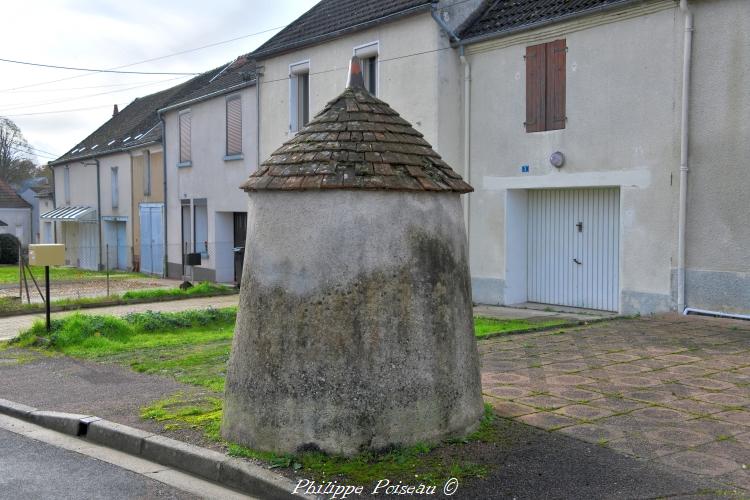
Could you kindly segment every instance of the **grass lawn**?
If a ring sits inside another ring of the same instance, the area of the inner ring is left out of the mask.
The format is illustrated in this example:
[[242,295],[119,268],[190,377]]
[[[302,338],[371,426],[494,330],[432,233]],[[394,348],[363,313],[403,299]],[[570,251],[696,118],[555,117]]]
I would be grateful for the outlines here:
[[502,333],[542,329],[569,324],[569,321],[559,319],[534,322],[521,319],[505,319],[501,320],[492,318],[480,317],[474,317],[474,326],[475,336],[479,339],[492,337]]
[[[69,281],[102,278],[106,277],[106,272],[92,271],[69,267],[50,267],[50,280],[64,280]],[[0,284],[18,284],[20,275],[18,265],[0,265]],[[142,277],[144,276],[137,273],[122,271],[110,271],[110,278],[118,278],[116,279]],[[44,268],[40,266],[31,266],[32,274],[40,283],[44,281]],[[31,279],[27,274],[27,280],[31,283]],[[33,284],[29,285],[33,288]]]
[[[508,423],[497,418],[489,406],[478,431],[463,439],[439,443],[422,443],[415,446],[398,448],[380,454],[364,453],[353,458],[346,458],[315,452],[308,452],[295,455],[282,455],[254,450],[222,440],[220,431],[225,370],[229,355],[236,313],[235,308],[174,313],[135,313],[122,318],[76,314],[53,322],[52,334],[48,336],[42,323],[38,323],[11,343],[14,347],[35,347],[76,357],[123,364],[138,372],[170,376],[181,382],[206,388],[213,392],[200,396],[186,396],[181,394],[156,402],[142,409],[141,417],[163,423],[165,430],[193,429],[202,432],[207,439],[223,443],[230,455],[260,460],[274,467],[287,468],[314,479],[348,481],[355,484],[370,485],[380,479],[437,485],[454,476],[461,481],[475,477],[484,477],[495,464],[495,449],[507,443],[508,434],[503,428]],[[478,339],[496,332],[540,327],[539,323],[494,320],[477,317],[475,324]]]

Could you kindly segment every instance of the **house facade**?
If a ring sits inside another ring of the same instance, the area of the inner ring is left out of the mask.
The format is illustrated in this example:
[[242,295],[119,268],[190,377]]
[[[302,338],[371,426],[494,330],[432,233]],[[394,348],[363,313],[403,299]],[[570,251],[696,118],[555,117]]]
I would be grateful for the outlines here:
[[68,265],[90,269],[110,269],[133,270],[162,276],[164,267],[164,235],[162,129],[156,110],[203,83],[202,77],[197,77],[187,83],[137,99],[121,111],[115,110],[111,119],[64,155],[49,164],[53,171],[55,197],[53,209],[40,214],[41,227],[52,225],[52,233],[58,242],[66,245],[66,261]]
[[449,28],[459,26],[481,1],[477,0],[461,1],[459,6],[446,7],[456,2],[435,2],[420,0],[399,0],[376,5],[368,1],[323,0],[251,54],[259,67],[260,109],[260,156],[264,158],[288,139],[331,99],[345,88],[349,60],[354,54],[363,60],[366,86],[370,92],[390,103],[430,142],[446,161],[460,171],[463,165],[461,127],[461,70],[459,58],[436,17]]
[[[534,302],[634,313],[670,311],[687,307],[736,313],[750,312],[750,229],[742,221],[750,219],[750,205],[746,199],[750,153],[746,141],[750,108],[750,40],[743,35],[750,27],[750,4],[741,0],[682,2],[656,0],[645,2],[601,2],[589,10],[572,9],[559,18],[545,12],[544,1],[501,9],[499,5],[487,7],[459,36],[471,70],[470,97],[470,178],[477,191],[470,196],[469,235],[475,301],[490,304]],[[680,197],[686,197],[684,261],[680,259]],[[685,57],[687,15],[694,17],[693,48]],[[687,191],[681,191],[680,173],[687,177]],[[684,287],[680,290],[681,265],[685,274]],[[525,25],[514,25],[514,19],[524,19]],[[683,87],[689,97],[683,108]]]
[[[254,64],[243,56],[229,65],[216,71],[207,85],[159,110],[165,126],[165,149],[167,240],[167,276],[176,278],[227,283],[239,283],[245,243],[247,216],[247,196],[239,187],[249,174],[257,168],[257,105]],[[200,264],[188,265],[187,255],[200,255]]]

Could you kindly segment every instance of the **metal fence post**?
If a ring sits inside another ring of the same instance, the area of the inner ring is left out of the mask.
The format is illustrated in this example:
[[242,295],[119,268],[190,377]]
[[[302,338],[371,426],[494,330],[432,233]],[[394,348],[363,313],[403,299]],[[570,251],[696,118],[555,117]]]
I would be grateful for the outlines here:
[[106,264],[105,263],[106,273],[106,292],[108,298],[110,295],[109,268],[109,244],[106,244],[106,256],[105,260]]

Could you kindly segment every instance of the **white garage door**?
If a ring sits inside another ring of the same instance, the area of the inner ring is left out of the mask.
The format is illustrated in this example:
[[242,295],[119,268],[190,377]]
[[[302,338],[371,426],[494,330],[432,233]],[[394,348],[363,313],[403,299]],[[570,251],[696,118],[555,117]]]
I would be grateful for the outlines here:
[[528,300],[532,302],[614,311],[618,310],[619,300],[619,188],[592,188],[588,189],[566,189],[532,190],[528,192],[528,219],[527,242],[528,256],[527,282]]

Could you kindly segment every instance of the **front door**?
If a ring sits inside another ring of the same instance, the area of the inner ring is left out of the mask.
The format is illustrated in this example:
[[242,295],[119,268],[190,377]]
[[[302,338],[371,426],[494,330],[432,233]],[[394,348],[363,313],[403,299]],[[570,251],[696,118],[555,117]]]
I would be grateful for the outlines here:
[[140,211],[141,271],[145,273],[162,276],[163,274],[164,250],[163,233],[163,204],[148,203],[150,204],[140,204]]
[[234,281],[239,284],[241,282],[242,270],[244,260],[247,225],[247,213],[241,212],[235,212],[233,217],[235,222],[233,223],[234,229]]
[[532,190],[528,191],[527,248],[528,252],[527,285],[528,301],[542,303],[602,310],[617,311],[619,307],[619,188],[588,188],[584,189],[564,189]]
[[127,245],[126,230],[126,222],[122,221],[107,221],[105,226],[107,233],[105,237],[107,246],[106,250],[107,260],[104,264],[109,266],[109,269],[116,269],[123,270],[127,269],[127,258],[129,249]]

